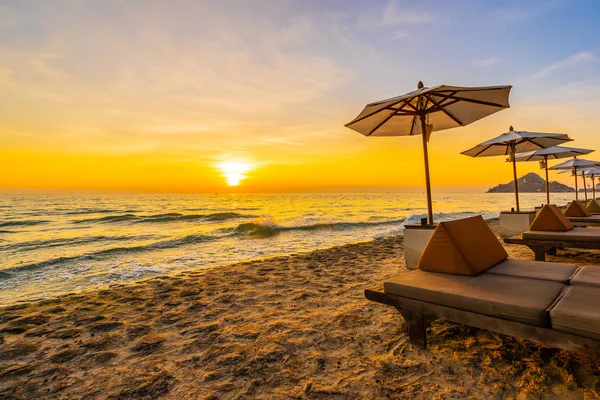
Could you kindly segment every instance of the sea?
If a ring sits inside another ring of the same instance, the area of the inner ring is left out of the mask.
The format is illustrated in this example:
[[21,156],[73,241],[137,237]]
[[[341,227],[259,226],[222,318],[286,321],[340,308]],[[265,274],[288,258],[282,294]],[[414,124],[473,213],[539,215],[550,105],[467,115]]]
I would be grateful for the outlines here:
[[[387,194],[281,194],[139,195],[0,195],[0,306],[20,301],[51,297],[72,292],[107,287],[113,284],[136,281],[180,271],[203,270],[244,261],[305,252],[392,235],[402,234],[404,225],[417,223],[426,216],[425,197],[422,193],[391,193]],[[478,214],[487,219],[498,217],[499,212],[514,207],[514,194],[454,193],[434,193],[433,204],[436,221],[450,220]],[[545,202],[544,193],[527,193],[520,196],[522,209],[530,209]],[[563,204],[573,199],[573,193],[552,194],[552,202]]]

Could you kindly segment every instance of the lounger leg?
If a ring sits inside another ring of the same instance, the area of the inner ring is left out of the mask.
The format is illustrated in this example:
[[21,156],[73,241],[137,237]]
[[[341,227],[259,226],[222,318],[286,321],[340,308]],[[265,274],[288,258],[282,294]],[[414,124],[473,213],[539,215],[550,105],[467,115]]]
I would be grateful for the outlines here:
[[425,349],[427,345],[426,332],[427,327],[433,322],[436,318],[422,314],[422,313],[399,309],[399,310],[408,324],[409,334],[409,340],[412,345]]
[[535,261],[545,261],[545,259],[546,249],[542,246],[530,246],[531,250],[533,250],[535,255]]
[[548,255],[554,255],[552,256],[556,255],[557,251],[557,248],[555,247],[550,248],[547,252]]

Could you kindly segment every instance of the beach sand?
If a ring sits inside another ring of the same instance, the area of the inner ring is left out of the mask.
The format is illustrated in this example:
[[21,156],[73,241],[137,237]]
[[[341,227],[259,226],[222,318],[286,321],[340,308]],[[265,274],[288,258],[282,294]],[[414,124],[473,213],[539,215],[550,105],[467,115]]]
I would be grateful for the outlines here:
[[[207,271],[197,271],[161,277],[134,284],[114,286],[106,290],[84,292],[41,301],[20,304],[0,310],[0,398],[75,398],[79,399],[172,398],[182,399],[285,398],[329,399],[432,398],[597,398],[600,394],[600,360],[448,322],[436,321],[430,326],[428,350],[410,347],[402,317],[394,309],[365,300],[363,289],[380,286],[385,279],[404,271],[402,237],[388,237],[365,243],[354,244],[298,255],[243,263]],[[585,264],[600,264],[600,252],[568,251],[548,260]],[[518,246],[506,246],[512,257],[533,260],[533,252]],[[489,224],[497,232],[497,220]]]

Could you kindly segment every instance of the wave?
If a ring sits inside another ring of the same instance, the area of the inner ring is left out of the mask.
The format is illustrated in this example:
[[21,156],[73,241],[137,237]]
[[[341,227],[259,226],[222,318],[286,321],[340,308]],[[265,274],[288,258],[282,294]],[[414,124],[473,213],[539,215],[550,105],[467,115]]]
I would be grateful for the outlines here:
[[79,220],[71,221],[75,224],[88,223],[102,223],[119,222],[137,219],[138,217],[133,214],[123,214],[121,215],[115,215],[96,218],[83,219]]
[[135,240],[148,239],[152,237],[147,235],[141,236],[104,236],[88,236],[72,238],[62,238],[43,240],[38,240],[16,243],[9,245],[0,246],[0,250],[34,250],[43,248],[47,248],[65,246],[72,246],[93,243],[111,241],[120,241]]
[[47,223],[50,221],[46,220],[22,220],[18,221],[10,221],[0,222],[0,227],[12,227],[29,226],[33,226]]
[[109,213],[118,212],[118,210],[110,209],[100,209],[89,208],[85,209],[80,209],[72,211],[65,212],[62,214],[67,215],[76,215],[95,214],[104,214]]
[[207,242],[218,239],[217,237],[198,234],[192,234],[180,238],[161,241],[145,245],[126,247],[115,247],[81,255],[60,257],[46,260],[40,262],[17,266],[3,269],[2,272],[11,274],[16,272],[31,271],[67,262],[78,261],[93,261],[101,259],[105,257],[117,254],[121,255],[130,254],[148,251],[175,248],[184,245]]
[[129,221],[135,223],[163,223],[183,221],[193,221],[200,220],[214,222],[243,218],[254,218],[254,215],[249,215],[232,212],[216,212],[218,213],[204,214],[191,214],[169,213],[145,216],[137,216],[133,214],[127,214],[108,216],[97,218],[92,218],[72,221],[76,224],[87,223],[102,223],[125,222]]
[[364,227],[370,227],[379,226],[400,224],[404,222],[404,218],[379,221],[363,221],[341,222],[319,222],[311,224],[302,225],[286,226],[279,225],[277,222],[270,218],[260,218],[253,221],[238,225],[235,229],[235,233],[239,235],[244,235],[256,237],[267,237],[275,235],[285,231],[309,231],[329,229],[332,230],[343,230]]

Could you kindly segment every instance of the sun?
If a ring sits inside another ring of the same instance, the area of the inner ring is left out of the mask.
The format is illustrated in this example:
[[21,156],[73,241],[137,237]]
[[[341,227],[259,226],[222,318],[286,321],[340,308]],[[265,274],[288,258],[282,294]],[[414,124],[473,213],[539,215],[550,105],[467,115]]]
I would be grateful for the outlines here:
[[246,173],[250,171],[252,167],[249,163],[241,161],[225,161],[218,164],[217,167],[221,172],[221,174],[225,179],[228,186],[238,186],[242,180],[246,178]]

